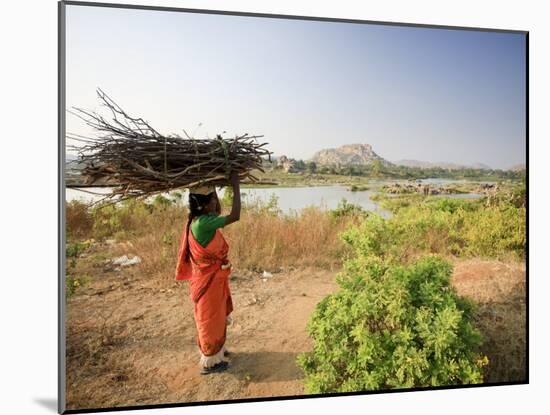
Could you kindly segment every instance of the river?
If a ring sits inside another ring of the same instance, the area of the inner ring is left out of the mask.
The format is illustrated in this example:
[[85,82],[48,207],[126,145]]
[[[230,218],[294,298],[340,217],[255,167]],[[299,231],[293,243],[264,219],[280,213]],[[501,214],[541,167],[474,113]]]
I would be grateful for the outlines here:
[[[297,211],[309,206],[315,206],[324,209],[335,209],[344,198],[348,202],[360,206],[366,210],[375,212],[385,217],[391,216],[390,212],[380,207],[377,202],[373,201],[370,197],[378,192],[374,190],[351,192],[346,187],[338,185],[330,186],[300,187],[245,188],[241,189],[243,203],[252,203],[256,202],[267,203],[274,197],[277,202],[277,206],[285,213]],[[66,189],[66,201],[79,200],[86,202],[97,201],[101,196],[92,195],[75,189]],[[460,198],[479,198],[480,194],[454,194],[437,196],[435,197]],[[110,192],[110,188],[97,188],[92,191],[104,194]],[[218,193],[221,198],[223,195],[223,189],[219,189]],[[187,200],[185,191],[183,200]],[[429,182],[435,183],[435,180]]]

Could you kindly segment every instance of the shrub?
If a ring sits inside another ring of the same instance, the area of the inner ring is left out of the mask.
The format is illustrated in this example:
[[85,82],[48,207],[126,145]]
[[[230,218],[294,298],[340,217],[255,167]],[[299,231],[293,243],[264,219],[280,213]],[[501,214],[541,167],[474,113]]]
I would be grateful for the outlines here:
[[72,297],[76,290],[81,287],[84,287],[90,284],[91,278],[87,274],[79,276],[72,274],[66,274],[66,299]]
[[356,185],[354,184],[348,189],[352,192],[365,191],[369,190],[369,187],[364,185]]
[[155,209],[162,210],[171,204],[167,199],[159,195],[153,204],[149,205],[140,200],[132,199],[126,200],[120,205],[98,205],[92,209],[93,225],[93,234],[95,239],[100,239],[125,235],[134,233],[146,224],[152,213]]
[[[401,266],[375,256],[357,255],[345,263],[345,271],[338,276],[340,290],[322,300],[317,306],[308,325],[308,331],[314,342],[313,352],[299,354],[298,363],[305,372],[306,392],[311,393],[323,393],[451,385],[483,382],[482,367],[487,364],[487,358],[477,353],[481,342],[480,335],[471,323],[473,310],[471,304],[456,295],[450,285],[451,265],[438,257],[427,256],[408,266]],[[363,242],[361,237],[347,240],[353,244],[372,245],[372,241]]]
[[87,204],[74,199],[66,204],[66,233],[72,238],[83,238],[91,233],[93,226],[93,218]]
[[368,216],[368,212],[364,210],[361,206],[353,204],[347,201],[344,197],[338,204],[336,208],[330,211],[331,216],[335,219],[348,216],[353,216],[366,217]]
[[[383,207],[388,208],[394,213],[393,218],[384,221],[371,215],[356,233],[371,233],[377,247],[377,255],[392,256],[405,261],[412,256],[425,253],[471,257],[475,256],[489,258],[507,257],[511,254],[519,258],[524,257],[526,241],[526,209],[507,202],[492,206],[486,206],[483,201],[475,201],[441,198],[394,197],[396,198],[381,198]],[[365,244],[367,239],[362,239]]]
[[224,208],[230,208],[232,205],[233,195],[233,191],[232,187],[228,186],[224,188],[224,193],[220,201],[221,206]]
[[89,243],[82,242],[66,243],[66,258],[67,262],[66,267],[66,275],[65,279],[66,287],[66,298],[71,297],[77,288],[88,285],[90,281],[90,277],[86,275],[79,276],[75,275],[76,262],[78,257],[90,246]]
[[167,197],[161,194],[157,194],[151,203],[152,210],[153,209],[158,209],[163,210],[174,203],[176,203],[177,200],[171,197]]

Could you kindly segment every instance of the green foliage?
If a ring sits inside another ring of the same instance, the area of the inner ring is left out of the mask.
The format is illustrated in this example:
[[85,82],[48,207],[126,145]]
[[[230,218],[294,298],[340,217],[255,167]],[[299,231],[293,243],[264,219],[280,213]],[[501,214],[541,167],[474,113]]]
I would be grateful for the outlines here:
[[224,192],[223,196],[220,201],[221,206],[227,208],[232,206],[233,195],[233,191],[232,187],[228,187],[230,186],[224,188]]
[[317,169],[317,165],[316,163],[312,161],[307,163],[307,171],[311,174],[312,174],[316,173]]
[[89,243],[85,242],[71,242],[66,244],[66,258],[71,260],[75,260],[79,255],[89,248]]
[[368,186],[361,185],[357,185],[353,184],[350,188],[349,190],[353,192],[362,191],[370,190]]
[[[350,176],[371,177],[414,180],[430,178],[457,179],[488,181],[511,180],[521,180],[525,178],[525,170],[521,171],[475,169],[471,168],[451,169],[440,167],[423,168],[419,167],[410,167],[398,165],[383,165],[380,160],[373,160],[373,162],[367,165],[335,165],[337,164],[328,165],[322,164],[313,166],[311,162],[307,163],[302,160],[296,160],[292,170],[300,172],[306,171],[310,173]],[[273,167],[276,169],[281,169],[281,167]]]
[[151,205],[154,209],[158,209],[162,210],[176,202],[175,201],[175,200],[159,194],[160,195],[156,195],[151,204]]
[[498,193],[493,203],[481,200],[454,199],[413,195],[402,197],[376,197],[394,213],[390,220],[370,214],[357,226],[350,228],[341,235],[350,248],[350,257],[344,262],[344,272],[338,276],[339,290],[319,303],[307,327],[314,342],[313,352],[299,355],[298,362],[306,374],[306,390],[310,393],[322,393],[479,383],[483,381],[483,367],[489,363],[487,357],[479,354],[480,335],[473,325],[473,305],[465,299],[458,297],[450,284],[451,264],[434,254],[483,257],[507,256],[511,253],[521,257],[525,254],[526,232],[525,190],[519,185],[511,191]]
[[171,194],[170,194],[174,201],[178,201],[182,199],[183,199],[183,192],[179,191],[172,191]]
[[374,176],[378,176],[384,172],[385,172],[384,166],[382,164],[380,160],[373,160],[370,166],[370,170]]
[[487,207],[482,201],[430,197],[426,198],[419,195],[383,198],[381,205],[394,213],[393,217],[387,220],[371,217],[357,229],[351,230],[349,234],[366,233],[376,237],[379,248],[376,255],[391,256],[398,260],[405,260],[408,256],[419,253],[431,253],[471,257],[499,258],[512,254],[520,258],[525,255],[526,235],[526,210],[522,207],[516,207],[509,202]]
[[411,206],[417,203],[425,198],[422,194],[415,194],[403,196],[389,197],[379,194],[371,196],[371,200],[380,202],[380,206],[394,213],[403,208]]
[[527,196],[526,183],[524,179],[522,182],[509,189],[502,191],[488,194],[484,200],[486,206],[499,207],[504,207],[509,205],[513,206],[517,208],[526,208]]
[[139,228],[140,224],[144,223],[154,210],[162,209],[171,203],[165,198],[159,195],[153,202],[151,206],[142,201],[134,199],[129,199],[120,205],[100,205],[93,208],[91,213],[93,220],[93,236],[97,239],[102,239],[112,237],[122,237],[133,229]]
[[486,357],[479,355],[477,351],[481,343],[480,335],[471,323],[473,310],[471,304],[457,296],[450,285],[451,265],[443,259],[429,255],[406,267],[370,254],[377,251],[375,237],[364,234],[348,235],[346,239],[360,254],[346,262],[344,272],[338,275],[340,290],[322,300],[316,308],[308,325],[308,331],[314,342],[313,352],[299,354],[298,363],[305,372],[307,393],[323,393],[465,384],[482,382],[482,368],[487,362]]
[[81,287],[84,287],[90,284],[91,280],[90,276],[86,274],[79,276],[72,274],[66,274],[66,298],[72,297],[77,289]]
[[269,200],[265,201],[259,198],[252,199],[248,201],[245,206],[248,211],[257,214],[264,214],[272,216],[281,215],[282,211],[279,206],[279,198],[276,194],[272,193],[269,198]]
[[72,296],[77,288],[88,285],[90,281],[90,277],[86,275],[79,276],[75,275],[76,262],[78,257],[87,249],[89,248],[89,243],[85,242],[66,243],[66,258],[67,262],[66,269],[66,276],[65,280],[66,286],[66,299]]
[[353,204],[347,201],[344,197],[338,204],[335,209],[330,210],[330,214],[334,220],[335,219],[349,216],[368,217],[368,212],[358,205]]

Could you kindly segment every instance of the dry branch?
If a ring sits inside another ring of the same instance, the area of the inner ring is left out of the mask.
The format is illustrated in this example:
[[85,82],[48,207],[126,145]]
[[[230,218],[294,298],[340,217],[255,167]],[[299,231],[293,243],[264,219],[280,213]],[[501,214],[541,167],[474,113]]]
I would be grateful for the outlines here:
[[[110,185],[113,189],[105,198],[144,197],[178,188],[206,184],[222,186],[229,184],[228,178],[231,171],[237,171],[241,179],[253,182],[259,181],[252,173],[253,170],[263,171],[262,160],[266,157],[270,159],[271,154],[265,147],[268,143],[259,143],[257,139],[263,136],[250,136],[246,134],[230,139],[223,138],[220,134],[214,139],[196,139],[189,137],[185,131],[186,138],[174,134],[165,136],[161,134],[142,118],[136,118],[129,115],[99,88],[96,92],[101,102],[109,111],[111,117],[107,118],[95,112],[74,108],[70,113],[78,117],[95,130],[98,137],[87,137],[75,134],[67,134],[68,139],[80,143],[68,147],[78,152],[78,163],[84,166],[81,172],[86,187]],[[80,187],[75,184],[68,187]]]

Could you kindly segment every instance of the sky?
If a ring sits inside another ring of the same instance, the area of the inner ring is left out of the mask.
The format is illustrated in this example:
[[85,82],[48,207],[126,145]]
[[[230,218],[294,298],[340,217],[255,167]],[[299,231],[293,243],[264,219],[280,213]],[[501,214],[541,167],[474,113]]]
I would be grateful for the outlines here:
[[[226,130],[225,138],[246,133],[262,135],[274,154],[309,160],[317,150],[355,143],[371,144],[376,153],[390,161],[405,159],[466,164],[481,162],[495,168],[507,168],[526,161],[525,76],[525,34],[282,19],[109,8],[68,5],[66,17],[66,106],[102,111],[95,92],[99,86],[129,113],[147,119],[159,132],[183,134],[182,128],[197,138],[212,137]],[[68,114],[67,132],[89,134],[81,121]]]

